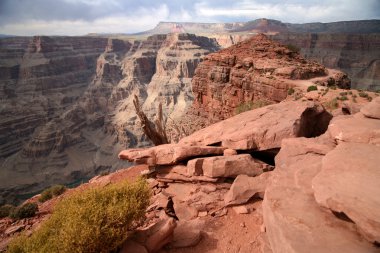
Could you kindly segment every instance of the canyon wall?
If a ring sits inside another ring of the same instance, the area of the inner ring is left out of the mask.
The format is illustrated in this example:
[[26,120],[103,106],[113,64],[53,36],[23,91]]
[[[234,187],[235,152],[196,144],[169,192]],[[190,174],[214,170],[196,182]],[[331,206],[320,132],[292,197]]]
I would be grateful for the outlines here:
[[173,119],[182,114],[192,101],[191,80],[197,65],[203,56],[220,48],[214,39],[186,34],[174,34],[172,35],[155,35],[143,40],[112,39],[92,37],[57,37],[9,38],[0,40],[0,53],[2,57],[0,67],[0,96],[2,100],[0,126],[1,131],[0,156],[0,202],[17,202],[23,195],[37,191],[55,183],[74,183],[102,172],[128,166],[128,163],[119,162],[115,155],[121,148],[147,145],[151,143],[144,136],[134,111],[132,100],[134,95],[138,96],[149,117],[154,117],[159,103],[163,104],[164,114]]
[[213,23],[161,22],[153,29],[145,32],[142,34],[152,34],[176,32],[189,32],[206,36],[211,38],[215,38],[222,47],[227,47],[235,44],[256,34],[261,33],[272,36],[273,39],[285,44],[290,44],[298,46],[301,50],[301,54],[308,60],[314,60],[330,68],[338,69],[347,73],[352,81],[352,87],[359,89],[379,90],[380,69],[379,65],[380,57],[380,20],[369,20],[345,21],[326,23],[317,22],[313,23],[298,24],[286,23],[276,20],[262,18],[246,22],[228,23]]
[[284,44],[291,44],[300,48],[300,52],[305,58],[314,60],[330,68],[340,69],[348,74],[352,81],[352,87],[359,89],[380,90],[380,33],[366,34],[326,34],[280,33],[271,38]]

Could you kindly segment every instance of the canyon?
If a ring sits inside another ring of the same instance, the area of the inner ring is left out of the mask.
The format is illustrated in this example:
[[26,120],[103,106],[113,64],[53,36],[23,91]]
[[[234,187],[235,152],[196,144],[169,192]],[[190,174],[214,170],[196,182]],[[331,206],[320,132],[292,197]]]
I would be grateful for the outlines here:
[[191,78],[202,56],[220,49],[215,40],[188,34],[174,34],[170,35],[155,35],[143,40],[126,40],[84,37],[56,37],[10,38],[1,40],[1,96],[2,100],[0,125],[1,133],[0,159],[1,165],[0,175],[1,201],[17,201],[21,194],[33,193],[55,183],[72,183],[93,176],[102,172],[124,167],[128,167],[128,163],[118,162],[115,155],[121,148],[149,145],[150,143],[143,134],[134,112],[132,100],[134,95],[138,96],[143,103],[143,108],[149,116],[155,115],[159,102],[163,104],[165,115],[173,120],[185,110],[192,101],[191,86]]
[[[10,202],[17,203],[50,185],[58,183],[75,184],[101,173],[128,167],[130,163],[118,160],[115,155],[122,149],[147,146],[152,144],[143,133],[133,106],[133,99],[135,95],[139,98],[143,110],[151,120],[156,117],[158,105],[162,104],[164,115],[172,140],[179,140],[175,130],[176,124],[184,127],[186,135],[210,124],[235,115],[237,106],[257,100],[267,103],[278,103],[287,97],[288,89],[294,85],[294,79],[320,78],[325,83],[330,76],[338,85],[348,85],[347,77],[324,67],[343,70],[351,80],[351,88],[379,90],[379,20],[295,25],[267,19],[261,19],[252,22],[228,24],[162,23],[152,30],[135,35],[120,35],[69,37],[40,36],[30,37],[9,37],[0,39],[0,97],[2,101],[0,111],[0,203]],[[267,47],[265,38],[255,42],[264,44],[255,49],[257,59],[245,59],[243,50],[247,50],[241,42],[250,38],[257,33],[264,33],[276,41],[297,46],[300,50],[301,57],[287,47],[279,46]],[[231,59],[228,55],[235,53],[226,49],[224,57],[210,54],[233,45],[242,45],[241,56]]]
[[[9,218],[0,219],[0,250],[23,230],[31,234],[51,213],[58,200],[85,188],[104,187],[125,179],[131,180],[139,175],[146,177],[152,193],[151,205],[147,208],[144,223],[121,246],[120,252],[219,252],[226,250],[233,252],[304,252],[305,248],[312,252],[378,252],[380,240],[378,186],[380,98],[378,93],[351,89],[351,81],[345,73],[307,59],[293,47],[272,40],[263,33],[240,41],[234,41],[233,46],[222,49],[217,39],[191,34],[174,33],[166,35],[152,35],[143,40],[84,37],[82,42],[64,37],[13,38],[14,44],[2,51],[10,58],[2,76],[3,104],[7,117],[1,119],[3,163],[1,174],[3,199],[16,200],[14,193],[30,193],[49,184],[95,176],[87,183],[43,203],[38,202],[39,194],[26,201],[38,203],[39,211],[35,217],[14,221]],[[157,109],[161,103],[169,128],[171,122],[187,130],[187,137],[181,136],[173,143],[150,147],[151,143],[143,133],[132,106],[135,96],[139,99],[142,109],[152,121],[159,115]],[[56,72],[54,62],[62,63],[66,72]],[[110,174],[95,175],[110,170]],[[93,43],[91,50],[84,46]],[[19,135],[25,138],[17,143]],[[132,163],[138,165],[124,169]]]

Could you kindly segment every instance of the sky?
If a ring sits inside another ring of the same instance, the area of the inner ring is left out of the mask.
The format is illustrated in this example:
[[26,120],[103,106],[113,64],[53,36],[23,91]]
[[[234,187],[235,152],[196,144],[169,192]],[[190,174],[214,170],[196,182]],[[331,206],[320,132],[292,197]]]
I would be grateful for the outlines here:
[[0,0],[0,34],[23,35],[84,35],[90,33],[134,33],[151,29],[161,21],[188,22],[239,22],[252,20],[260,18],[269,18],[291,23],[329,22],[349,20],[380,19],[380,0],[312,0],[308,1],[296,0],[192,0],[185,1],[181,0]]

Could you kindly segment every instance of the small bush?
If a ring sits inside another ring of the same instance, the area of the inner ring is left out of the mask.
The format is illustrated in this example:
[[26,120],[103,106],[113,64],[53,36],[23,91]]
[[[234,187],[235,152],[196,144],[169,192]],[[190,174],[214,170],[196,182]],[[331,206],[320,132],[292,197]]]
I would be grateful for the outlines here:
[[10,214],[9,216],[13,219],[20,219],[29,218],[34,216],[38,210],[38,205],[35,203],[27,203],[23,205],[14,209]]
[[333,85],[329,87],[330,89],[335,90],[337,89],[337,86]]
[[140,180],[132,184],[125,182],[107,186],[103,188],[90,188],[82,192],[78,192],[63,199],[57,204],[51,217],[36,231],[30,237],[22,236],[17,238],[10,243],[8,250],[9,253],[44,252],[60,252],[64,253],[79,252],[97,252],[101,253],[110,252],[115,252],[127,238],[127,232],[135,227],[144,217],[146,208],[149,204],[150,195],[150,191],[145,180]]
[[326,109],[330,111],[331,111],[338,108],[339,105],[337,99],[335,98],[331,100],[327,102],[326,102],[323,104]]
[[312,85],[307,88],[307,92],[314,91],[314,90],[318,90],[317,86]]
[[15,207],[12,205],[6,204],[0,207],[0,218],[3,218],[8,216],[14,211]]
[[259,108],[272,104],[271,102],[264,100],[257,100],[253,101],[249,101],[245,103],[240,104],[235,110],[235,114],[239,114],[243,112]]
[[294,87],[293,89],[292,87],[288,89],[288,95],[291,95],[295,92]]
[[353,94],[352,91],[349,91],[348,94],[351,95]]
[[370,103],[372,101],[372,97],[370,96],[368,96],[367,99]]
[[368,97],[368,94],[365,92],[361,91],[357,94],[361,97],[366,98]]
[[349,93],[345,92],[340,92],[339,94],[342,96],[345,96]]
[[341,96],[340,99],[342,101],[348,100],[347,96]]
[[62,194],[66,191],[66,187],[62,185],[55,185],[51,187],[46,189],[42,192],[40,197],[39,200],[40,202],[44,202],[56,196],[58,196]]

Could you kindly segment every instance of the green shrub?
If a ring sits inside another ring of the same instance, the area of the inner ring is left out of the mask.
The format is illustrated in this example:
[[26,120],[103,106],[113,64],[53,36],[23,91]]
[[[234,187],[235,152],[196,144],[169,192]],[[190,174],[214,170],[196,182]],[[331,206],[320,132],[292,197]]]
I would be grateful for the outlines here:
[[318,90],[317,86],[313,85],[312,85],[307,88],[307,92],[314,91],[314,90]]
[[348,100],[347,96],[341,96],[340,99],[342,101]]
[[335,98],[327,102],[323,103],[324,107],[328,110],[331,111],[338,108],[339,104],[338,103],[337,98]]
[[266,100],[256,100],[254,101],[249,101],[245,103],[243,103],[236,107],[235,112],[235,114],[239,114],[243,112],[259,108],[272,104],[272,103]]
[[295,92],[294,87],[293,89],[292,87],[288,89],[288,95],[291,95]]
[[21,206],[16,208],[11,212],[9,216],[13,219],[20,219],[32,217],[35,215],[38,210],[38,205],[35,203],[26,203]]
[[357,94],[361,97],[366,98],[368,97],[368,94],[365,92],[361,91]]
[[340,92],[339,94],[342,96],[345,96],[349,93],[345,92]]
[[40,197],[39,200],[40,202],[44,202],[56,196],[58,196],[62,194],[66,191],[66,187],[62,185],[55,185],[51,187],[46,189],[42,192]]
[[8,252],[12,253],[41,252],[60,252],[64,253],[79,252],[115,252],[125,240],[128,237],[127,232],[135,227],[141,222],[144,217],[145,211],[149,203],[150,195],[150,190],[145,180],[141,179],[134,183],[124,182],[107,186],[102,188],[92,188],[70,195],[62,200],[57,204],[51,217],[36,231],[29,237],[22,236],[12,241],[9,246]]
[[328,88],[331,88],[332,90],[336,90],[337,88],[337,86],[333,85]]
[[6,204],[0,207],[0,218],[3,218],[8,216],[14,211],[15,207],[12,205]]

